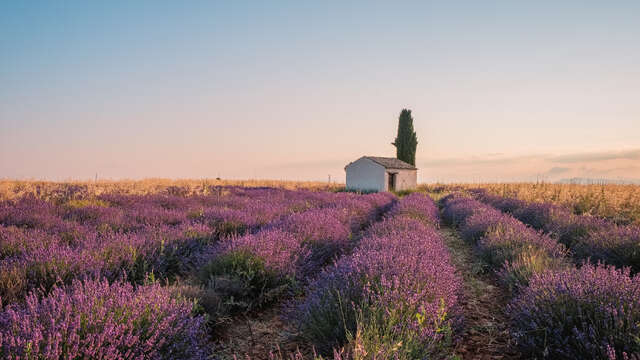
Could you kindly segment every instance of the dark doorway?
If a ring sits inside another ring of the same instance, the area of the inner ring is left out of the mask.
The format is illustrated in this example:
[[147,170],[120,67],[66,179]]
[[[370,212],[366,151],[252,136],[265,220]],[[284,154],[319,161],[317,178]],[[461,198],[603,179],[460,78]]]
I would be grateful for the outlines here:
[[396,182],[396,173],[388,173],[388,191],[393,191],[395,190]]

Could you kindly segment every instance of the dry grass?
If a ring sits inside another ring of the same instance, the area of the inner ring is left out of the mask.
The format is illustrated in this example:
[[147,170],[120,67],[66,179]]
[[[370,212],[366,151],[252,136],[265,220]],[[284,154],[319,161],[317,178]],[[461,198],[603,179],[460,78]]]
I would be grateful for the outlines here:
[[343,184],[320,182],[306,182],[271,180],[229,180],[207,179],[160,179],[152,178],[140,180],[125,180],[71,181],[58,182],[23,180],[0,180],[0,200],[12,199],[26,195],[33,195],[40,198],[49,199],[63,196],[69,193],[91,196],[114,192],[133,195],[141,195],[168,192],[184,194],[206,194],[212,186],[272,187],[290,189],[333,190],[343,188]]
[[576,214],[585,214],[607,218],[620,223],[640,223],[640,185],[609,185],[593,184],[589,185],[567,184],[535,183],[490,183],[488,184],[458,184],[436,185],[420,185],[422,189],[431,192],[442,192],[456,189],[485,188],[490,192],[497,195],[521,199],[526,201],[541,202],[549,202],[569,208]]

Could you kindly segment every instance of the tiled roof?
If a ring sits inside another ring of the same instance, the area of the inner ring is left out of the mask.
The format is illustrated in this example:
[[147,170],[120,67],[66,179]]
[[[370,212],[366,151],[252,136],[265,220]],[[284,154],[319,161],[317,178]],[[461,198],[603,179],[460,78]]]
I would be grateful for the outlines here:
[[379,164],[388,169],[397,169],[418,170],[415,166],[400,160],[396,158],[380,157],[368,156],[363,157],[371,160]]

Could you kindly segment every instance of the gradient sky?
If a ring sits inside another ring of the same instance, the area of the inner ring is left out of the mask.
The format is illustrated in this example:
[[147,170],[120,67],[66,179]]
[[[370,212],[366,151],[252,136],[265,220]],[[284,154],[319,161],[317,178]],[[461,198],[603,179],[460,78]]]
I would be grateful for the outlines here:
[[419,141],[417,157],[420,181],[488,181],[557,179],[577,176],[620,179],[640,178],[640,1],[631,1],[333,1],[6,1],[0,2],[0,178],[81,179],[158,177],[185,178],[213,177],[306,180],[344,179],[344,165],[362,155],[395,156],[394,140],[399,112],[404,106],[412,109]]

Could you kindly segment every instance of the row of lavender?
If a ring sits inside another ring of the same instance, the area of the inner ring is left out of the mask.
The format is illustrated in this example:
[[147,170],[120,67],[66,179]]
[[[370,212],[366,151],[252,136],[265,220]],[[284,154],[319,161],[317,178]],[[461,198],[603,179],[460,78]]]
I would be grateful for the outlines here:
[[603,219],[591,216],[573,214],[570,210],[548,203],[527,202],[519,199],[507,198],[490,194],[485,189],[476,189],[471,191],[477,199],[512,215],[523,222],[550,235],[569,248],[573,257],[579,261],[590,259],[595,262],[600,261],[619,267],[631,267],[633,273],[640,272],[640,225],[619,225]]
[[620,270],[602,265],[585,264],[578,268],[568,261],[566,248],[551,237],[525,225],[511,216],[469,197],[459,194],[453,194],[442,199],[444,219],[459,229],[464,239],[476,245],[481,253],[498,271],[499,277],[514,290],[515,295],[508,309],[515,337],[525,353],[535,357],[577,359],[591,358],[606,359],[626,359],[633,356],[640,356],[640,276],[631,277],[629,269]]
[[5,303],[19,301],[32,289],[50,290],[54,284],[69,284],[72,280],[89,276],[94,278],[105,277],[112,281],[125,275],[129,282],[142,283],[150,272],[157,278],[170,278],[182,274],[191,267],[203,248],[215,242],[221,236],[252,231],[287,214],[332,204],[340,194],[270,189],[220,188],[214,195],[185,197],[165,195],[132,196],[128,195],[106,194],[90,199],[74,199],[55,204],[35,198],[24,198],[0,203],[0,297]]
[[306,286],[306,297],[291,307],[290,317],[299,327],[304,337],[322,353],[338,359],[356,358],[401,359],[428,358],[442,356],[448,346],[453,319],[452,312],[456,307],[461,281],[450,262],[448,250],[436,228],[439,221],[438,210],[431,199],[421,194],[411,194],[398,201],[383,220],[368,228],[353,253],[343,257],[323,272]]
[[[136,208],[142,203],[160,204],[166,210],[169,199],[173,203],[167,210],[200,213],[186,222],[193,226],[206,214],[217,212],[234,213],[233,222],[226,218],[214,217],[216,224],[206,223],[205,235],[209,240],[193,254],[195,265],[208,262],[201,271],[204,285],[161,287],[157,284],[143,285],[106,278],[102,269],[89,276],[71,277],[69,286],[63,281],[57,281],[48,293],[32,292],[21,302],[5,304],[0,316],[0,357],[15,359],[101,358],[108,359],[133,358],[206,358],[207,325],[202,312],[202,290],[214,290],[214,295],[225,302],[236,295],[216,288],[215,283],[231,283],[239,277],[249,300],[257,290],[263,291],[271,285],[286,286],[288,280],[302,279],[302,275],[317,269],[347,246],[352,233],[374,218],[394,200],[390,195],[367,195],[275,191],[264,189],[246,195],[245,189],[229,189],[228,197],[237,196],[236,200],[226,199],[218,194],[216,199],[162,197],[150,200],[147,196],[117,203],[123,209]],[[264,230],[242,236],[235,234],[218,239],[220,226],[259,227],[258,223],[236,221],[242,216],[255,218],[266,213],[257,211],[260,201],[272,208],[270,219],[262,219]],[[153,228],[163,237],[158,244],[163,250],[151,254],[163,257],[163,251],[179,240],[165,241],[172,227],[179,229],[186,224],[179,222]],[[98,219],[95,223],[77,222],[85,235],[105,224]],[[19,227],[14,223],[5,227],[14,233],[38,231],[32,226]],[[140,233],[136,229],[115,232],[125,240]],[[18,212],[5,211],[3,219],[16,219],[15,213],[29,214],[18,206]],[[60,235],[54,229],[44,227],[42,232],[60,241]],[[191,206],[204,200],[213,206],[204,209]],[[15,255],[29,256],[30,247],[22,247]],[[68,226],[74,221],[62,216],[57,221]],[[288,272],[290,264],[297,264],[295,276]],[[24,236],[25,244],[30,245],[38,240]],[[176,258],[178,264],[191,260],[182,256]],[[3,237],[3,249],[18,242],[5,242]],[[78,237],[76,244],[81,250],[83,237]],[[98,244],[109,244],[100,235]],[[112,207],[116,203],[112,198],[107,204]],[[71,252],[70,260],[81,251]],[[197,288],[200,292],[189,292],[189,288]],[[198,304],[191,301],[192,296],[198,298]],[[91,199],[93,203],[105,199]],[[146,221],[145,227],[154,227]],[[136,216],[134,211],[127,216]]]

